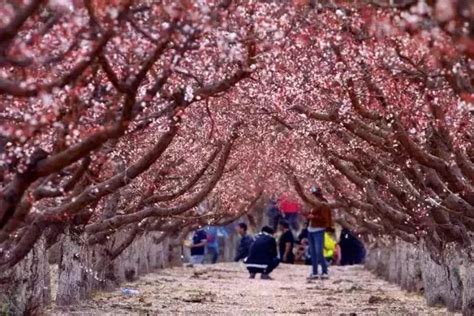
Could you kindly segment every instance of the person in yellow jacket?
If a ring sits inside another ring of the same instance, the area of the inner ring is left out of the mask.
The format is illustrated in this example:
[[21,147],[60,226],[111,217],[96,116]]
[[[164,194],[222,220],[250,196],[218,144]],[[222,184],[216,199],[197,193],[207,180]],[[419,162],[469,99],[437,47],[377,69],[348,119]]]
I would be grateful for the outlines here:
[[334,230],[330,228],[328,228],[325,233],[324,236],[324,240],[323,255],[327,262],[332,262],[334,258],[335,257],[337,244],[335,240],[331,234],[335,231]]

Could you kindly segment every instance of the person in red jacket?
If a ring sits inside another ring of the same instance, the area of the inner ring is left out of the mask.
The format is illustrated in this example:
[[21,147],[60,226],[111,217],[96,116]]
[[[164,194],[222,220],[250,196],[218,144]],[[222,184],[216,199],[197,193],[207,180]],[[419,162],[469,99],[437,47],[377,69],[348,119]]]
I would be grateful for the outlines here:
[[295,231],[299,231],[298,219],[298,215],[300,211],[301,207],[296,199],[292,198],[289,193],[284,193],[279,197],[278,202],[278,207],[282,213],[285,220],[289,223],[291,228]]

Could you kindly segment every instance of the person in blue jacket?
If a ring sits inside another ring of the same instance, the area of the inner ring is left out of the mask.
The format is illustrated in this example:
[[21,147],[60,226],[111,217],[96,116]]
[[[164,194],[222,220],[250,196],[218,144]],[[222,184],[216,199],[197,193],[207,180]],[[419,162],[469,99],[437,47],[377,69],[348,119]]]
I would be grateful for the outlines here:
[[261,279],[272,279],[269,275],[279,264],[279,260],[277,250],[277,244],[275,238],[273,237],[274,231],[270,226],[264,226],[259,234],[255,235],[255,240],[250,249],[249,255],[244,262],[249,272],[251,279],[255,278],[257,273],[261,273]]

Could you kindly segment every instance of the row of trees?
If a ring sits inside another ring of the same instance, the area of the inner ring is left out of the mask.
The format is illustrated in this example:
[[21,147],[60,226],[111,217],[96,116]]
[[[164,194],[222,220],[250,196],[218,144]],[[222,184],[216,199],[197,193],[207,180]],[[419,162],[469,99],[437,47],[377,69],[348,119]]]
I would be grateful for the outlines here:
[[[34,1],[15,11],[2,36],[3,64],[6,74],[2,81],[3,130],[2,167],[3,192],[0,213],[2,264],[12,267],[25,256],[42,235],[53,244],[68,225],[83,227],[91,243],[99,242],[119,228],[125,227],[134,231],[139,227],[160,228],[172,216],[187,212],[204,200],[222,176],[238,134],[239,122],[235,121],[225,133],[205,139],[204,131],[194,132],[192,126],[206,117],[186,118],[188,110],[196,101],[201,103],[226,92],[236,83],[250,75],[256,46],[251,36],[251,25],[245,21],[238,21],[243,27],[231,48],[213,33],[227,32],[236,26],[221,29],[219,25],[224,18],[231,20],[233,12],[220,4],[208,7],[209,12],[192,4],[119,3],[115,5],[97,2],[47,4],[42,1]],[[225,49],[233,49],[239,58],[229,56]],[[41,49],[48,49],[48,60],[43,60]],[[200,70],[206,73],[203,79],[193,73]],[[205,55],[199,62],[192,62],[199,55]]]
[[[0,176],[3,184],[0,199],[0,268],[12,269],[39,244],[49,248],[74,234],[84,247],[106,247],[105,257],[97,260],[96,270],[111,262],[140,237],[150,232],[162,232],[156,243],[200,225],[227,223],[247,213],[264,193],[293,189],[304,198],[307,185],[318,183],[340,211],[337,221],[359,233],[379,239],[397,237],[412,243],[423,241],[436,259],[441,261],[446,244],[456,245],[470,252],[474,225],[474,164],[472,102],[473,8],[469,1],[293,1],[139,1],[127,0],[3,1],[0,13],[0,69]],[[208,206],[203,214],[197,206],[205,201]]]
[[[296,52],[300,56],[291,60],[305,60],[315,68],[302,68],[298,65],[291,64],[285,67],[299,67],[296,79],[303,87],[287,106],[287,110],[303,115],[304,120],[293,123],[291,115],[285,118],[289,129],[299,131],[310,136],[325,155],[325,182],[336,200],[346,212],[347,224],[375,234],[395,236],[412,243],[424,240],[435,255],[439,254],[447,243],[453,242],[471,249],[474,209],[472,127],[472,71],[469,58],[457,49],[450,35],[442,32],[428,35],[399,29],[399,14],[375,11],[366,14],[379,23],[378,28],[371,28],[360,20],[357,11],[330,12],[326,19],[335,21],[334,34],[327,36],[329,22],[322,28],[314,27],[317,41],[305,43],[312,49]],[[342,18],[334,19],[338,15]]]

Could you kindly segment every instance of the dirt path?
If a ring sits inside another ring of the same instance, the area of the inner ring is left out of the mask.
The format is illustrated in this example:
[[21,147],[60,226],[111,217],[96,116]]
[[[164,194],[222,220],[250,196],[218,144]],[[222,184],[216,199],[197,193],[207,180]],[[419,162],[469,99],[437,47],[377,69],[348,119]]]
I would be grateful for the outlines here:
[[244,267],[240,264],[230,263],[167,269],[142,277],[139,281],[122,285],[139,290],[140,295],[128,296],[121,293],[120,289],[109,293],[97,293],[92,300],[68,309],[53,308],[46,315],[127,315],[186,314],[207,315],[211,314],[228,315],[302,314],[323,315],[452,315],[443,308],[428,308],[421,296],[402,291],[396,286],[381,280],[359,266],[345,267],[332,267],[330,280],[306,282],[305,278],[309,268],[305,266],[297,266],[283,265],[276,269],[272,275],[274,280],[249,279]]

